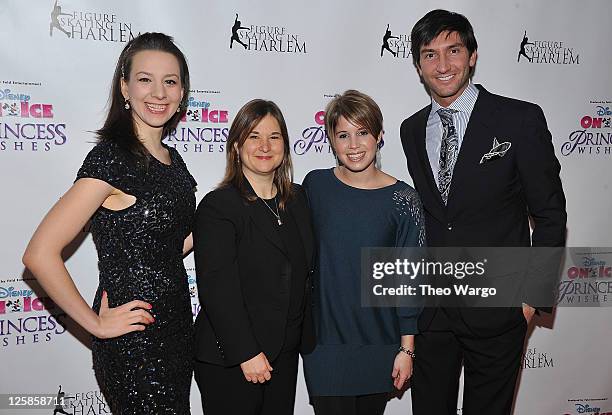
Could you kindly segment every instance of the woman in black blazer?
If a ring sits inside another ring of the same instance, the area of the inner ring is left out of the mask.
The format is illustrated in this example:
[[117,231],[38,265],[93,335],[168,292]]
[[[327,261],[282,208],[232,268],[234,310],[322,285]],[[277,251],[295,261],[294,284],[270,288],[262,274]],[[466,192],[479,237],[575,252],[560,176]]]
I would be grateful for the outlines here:
[[195,378],[200,390],[205,414],[293,414],[299,352],[309,352],[315,346],[311,313],[311,271],[313,252],[313,238],[306,198],[300,186],[291,182],[292,169],[287,128],[281,111],[273,102],[256,99],[249,102],[237,114],[230,129],[227,144],[227,162],[225,176],[219,187],[205,196],[198,206],[194,234],[194,250],[198,289],[202,308],[196,320],[196,355]]

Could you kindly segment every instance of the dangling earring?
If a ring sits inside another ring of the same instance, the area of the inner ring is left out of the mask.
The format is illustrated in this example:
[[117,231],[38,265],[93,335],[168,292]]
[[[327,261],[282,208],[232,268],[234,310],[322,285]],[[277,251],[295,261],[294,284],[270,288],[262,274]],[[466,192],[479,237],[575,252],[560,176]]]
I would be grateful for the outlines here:
[[125,99],[125,103],[124,107],[127,111],[128,110],[130,109],[129,98],[130,97],[126,98]]
[[181,111],[181,106],[179,105],[176,111],[176,113],[180,113]]
[[375,162],[375,167],[380,170],[382,166],[381,152],[381,148],[382,148],[384,144],[384,139],[383,141],[382,136],[379,142],[378,142],[376,147]]

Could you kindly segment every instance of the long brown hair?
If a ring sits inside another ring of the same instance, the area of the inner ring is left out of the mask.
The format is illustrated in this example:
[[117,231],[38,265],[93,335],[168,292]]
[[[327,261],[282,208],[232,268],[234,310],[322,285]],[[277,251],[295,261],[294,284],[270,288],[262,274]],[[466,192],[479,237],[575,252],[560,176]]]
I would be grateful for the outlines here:
[[149,157],[149,153],[140,141],[137,136],[131,111],[124,108],[125,102],[121,90],[121,79],[129,80],[133,58],[138,52],[152,50],[170,53],[177,59],[179,65],[181,85],[184,91],[182,100],[179,106],[180,111],[172,116],[163,127],[162,138],[176,128],[187,106],[190,85],[188,68],[185,56],[173,42],[173,38],[162,33],[143,33],[127,43],[118,59],[112,82],[109,110],[103,127],[96,132],[99,141],[113,141],[117,143],[146,164]]
[[284,148],[283,160],[275,171],[273,182],[276,187],[279,198],[279,208],[283,210],[292,196],[292,187],[293,171],[291,158],[288,132],[282,112],[274,102],[261,99],[254,99],[245,104],[237,113],[230,128],[226,145],[226,166],[225,175],[218,188],[233,186],[238,189],[244,198],[249,201],[255,201],[257,196],[250,192],[241,166],[239,152],[250,133],[263,118],[269,115],[275,118],[280,127]]

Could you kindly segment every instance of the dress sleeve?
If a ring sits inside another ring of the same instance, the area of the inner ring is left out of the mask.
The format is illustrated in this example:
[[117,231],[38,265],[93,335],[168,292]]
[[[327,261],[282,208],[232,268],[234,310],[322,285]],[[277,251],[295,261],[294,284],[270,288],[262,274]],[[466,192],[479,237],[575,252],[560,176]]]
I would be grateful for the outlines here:
[[187,167],[182,157],[177,150],[171,147],[169,147],[169,151],[173,152],[175,155],[175,159],[181,167],[188,178],[189,182],[194,190],[197,186],[197,182],[193,176],[192,176]]
[[[412,187],[407,185],[404,189],[399,190],[395,192],[393,198],[398,219],[398,223],[396,237],[396,247],[422,247],[426,246],[425,224],[423,210],[419,195]],[[422,309],[419,305],[414,307],[400,307],[396,309],[399,320],[400,335],[418,334],[417,321]]]
[[135,189],[134,185],[137,180],[137,170],[134,162],[126,151],[121,149],[117,144],[110,142],[100,142],[88,153],[81,167],[77,172],[76,181],[82,178],[94,178],[105,182],[127,194],[134,195]]

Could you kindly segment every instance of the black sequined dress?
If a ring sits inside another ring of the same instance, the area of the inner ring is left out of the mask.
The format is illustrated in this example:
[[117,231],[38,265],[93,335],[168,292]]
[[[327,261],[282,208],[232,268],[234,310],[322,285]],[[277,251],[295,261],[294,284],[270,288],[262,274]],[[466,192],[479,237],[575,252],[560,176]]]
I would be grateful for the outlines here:
[[92,339],[93,367],[101,389],[114,414],[190,414],[189,395],[192,376],[193,334],[191,305],[187,277],[182,258],[183,241],[191,231],[195,210],[194,180],[177,151],[170,147],[171,164],[167,165],[151,157],[147,168],[136,165],[134,158],[115,143],[106,141],[98,144],[89,152],[76,178],[93,178],[105,181],[125,193],[136,197],[136,203],[122,210],[114,212],[101,206],[92,219],[91,231],[98,254],[99,284],[94,301],[93,309],[99,311],[102,292],[107,290],[110,307],[115,307],[136,299],[151,303],[155,322],[142,331],[136,331],[114,339]]

